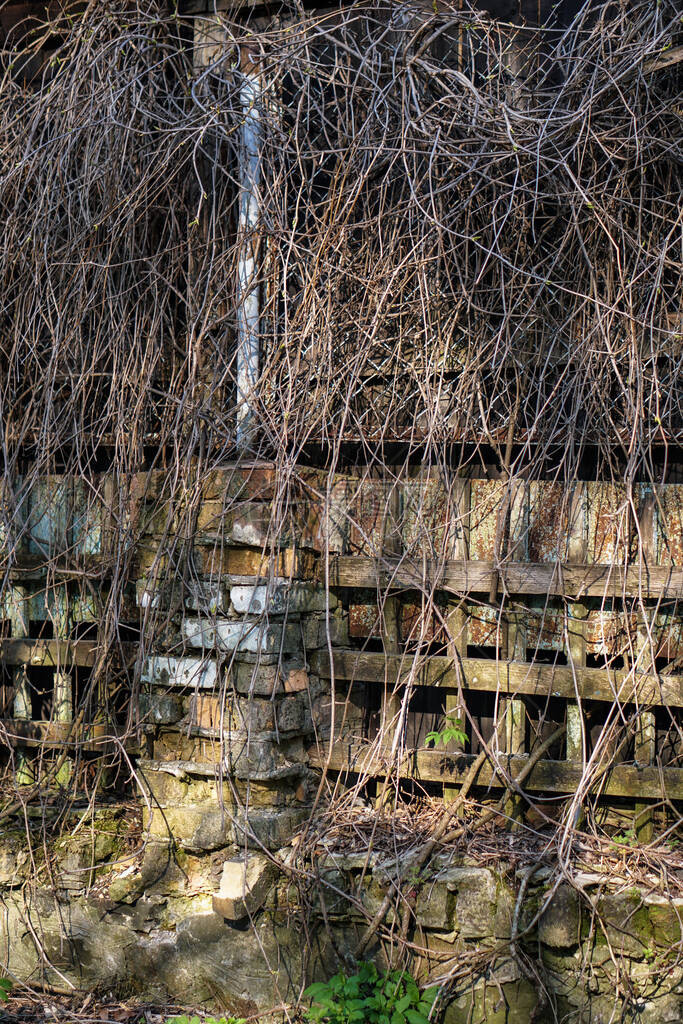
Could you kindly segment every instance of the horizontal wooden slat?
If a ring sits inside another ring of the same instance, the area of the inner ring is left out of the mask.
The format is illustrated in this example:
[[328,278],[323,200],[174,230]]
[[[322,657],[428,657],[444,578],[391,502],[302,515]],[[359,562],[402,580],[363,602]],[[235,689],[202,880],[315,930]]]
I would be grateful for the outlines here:
[[[508,562],[497,568],[497,589],[499,593],[559,596],[575,601],[587,597],[634,597],[675,599],[683,596],[683,566],[657,566],[646,569],[640,567],[599,564],[580,565]],[[491,562],[450,560],[443,563],[425,563],[411,564],[408,559],[374,558],[351,556],[339,556],[330,565],[329,581],[332,586],[345,587],[415,589],[435,588],[458,593],[489,594],[494,566]]]
[[74,727],[73,723],[36,720],[28,721],[13,719],[1,719],[0,724],[2,740],[12,746],[30,747],[41,746],[58,748],[65,747],[78,747],[84,751],[101,750],[111,743],[111,728],[101,724],[91,724]]
[[[659,768],[618,765],[597,783],[601,793],[609,797],[642,797],[648,799],[662,798],[662,778],[666,795],[671,800],[683,800],[683,769],[664,768],[660,776]],[[402,778],[456,785],[465,774],[474,759],[473,755],[453,755],[434,750],[419,750],[408,754],[398,771]],[[574,793],[582,781],[583,771],[581,764],[565,761],[540,760],[523,783],[523,789],[532,792]],[[372,756],[370,746],[338,742],[333,747],[329,767],[332,771],[344,771],[382,777],[389,762]],[[494,788],[502,785],[490,763],[486,762],[477,773],[474,784]],[[513,778],[522,771],[528,762],[525,756],[504,757],[504,767]],[[311,767],[322,769],[328,762],[326,750],[312,749],[309,753]]]
[[[464,658],[461,662],[463,688],[477,691],[496,692],[507,695],[524,695],[544,698],[551,696],[575,700],[577,687],[582,699],[613,702],[617,698],[623,703],[638,701],[643,704],[683,707],[683,676],[655,677],[601,669]],[[447,691],[458,687],[458,671],[450,658],[438,656],[421,657],[417,665],[411,655],[396,656],[345,650],[334,652],[333,668],[336,679],[393,684],[408,679],[412,671],[414,686],[439,686]],[[316,674],[324,678],[331,677],[330,659],[325,651],[311,654],[311,667]]]
[[[96,640],[83,640],[69,641],[15,638],[0,639],[0,662],[10,665],[19,665],[24,664],[35,667],[62,668],[66,666],[93,667],[101,651],[101,643]],[[125,644],[124,653],[126,657],[134,658],[134,644]]]

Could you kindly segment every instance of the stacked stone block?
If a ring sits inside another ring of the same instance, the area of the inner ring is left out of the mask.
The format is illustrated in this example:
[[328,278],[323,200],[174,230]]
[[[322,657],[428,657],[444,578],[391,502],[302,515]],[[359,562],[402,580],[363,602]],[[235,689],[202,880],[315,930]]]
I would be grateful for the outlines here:
[[[190,584],[174,580],[165,578],[158,568],[166,564],[161,537],[155,557],[150,542],[146,576],[137,585],[139,603],[160,615],[171,606],[169,592],[176,590],[176,606],[162,647],[152,636],[152,649],[143,662],[140,719],[145,735],[145,754],[139,765],[145,800],[144,821],[151,834],[192,850],[252,847],[274,851],[285,845],[309,815],[311,789],[306,750],[314,735],[311,707],[319,700],[320,683],[309,671],[309,654],[325,645],[330,628],[338,642],[343,631],[337,600],[313,579],[321,542],[307,510],[297,518],[297,503],[285,524],[276,522],[276,480],[270,467],[262,465],[213,473],[203,487],[192,536],[195,573]],[[172,511],[156,514],[157,525],[174,521]]]

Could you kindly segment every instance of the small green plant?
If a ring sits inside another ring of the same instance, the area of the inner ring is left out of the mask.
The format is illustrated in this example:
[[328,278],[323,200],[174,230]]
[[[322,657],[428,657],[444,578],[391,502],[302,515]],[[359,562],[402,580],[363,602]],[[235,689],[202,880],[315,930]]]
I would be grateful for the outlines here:
[[612,837],[612,841],[614,844],[623,846],[631,844],[636,838],[634,829],[629,829]]
[[0,1001],[5,1002],[7,1001],[11,992],[14,983],[8,978],[4,977],[0,977]]
[[426,739],[427,744],[433,742],[435,748],[440,742],[445,745],[452,741],[464,746],[467,742],[467,737],[462,727],[463,724],[460,718],[451,718],[447,717],[446,724],[443,730],[437,731],[431,731],[427,734]]
[[362,963],[356,974],[347,977],[342,971],[326,982],[313,984],[303,994],[312,1001],[311,1007],[304,1012],[304,1019],[315,1024],[428,1024],[431,1011],[438,994],[438,987],[427,988],[421,994],[416,982],[407,972],[393,971],[380,974],[373,963]]

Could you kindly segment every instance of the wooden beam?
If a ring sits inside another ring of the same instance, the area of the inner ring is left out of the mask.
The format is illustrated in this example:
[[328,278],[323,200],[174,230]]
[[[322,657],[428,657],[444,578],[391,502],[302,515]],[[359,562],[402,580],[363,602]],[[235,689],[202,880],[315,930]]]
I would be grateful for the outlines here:
[[[498,567],[498,593],[529,595],[558,596],[574,601],[589,597],[633,597],[674,599],[683,597],[683,566],[640,567],[603,564],[584,564],[507,562]],[[473,593],[489,594],[493,564],[489,561],[472,561],[450,560],[439,563],[411,563],[407,558],[398,559],[387,556],[380,559],[357,556],[340,556],[331,561],[329,578],[331,586],[344,587],[411,589],[435,588],[460,594]]]
[[[669,800],[683,801],[683,769],[666,768],[660,773],[659,768],[618,765],[599,780],[600,793],[609,797],[632,797],[636,795],[652,799],[662,798],[662,780],[665,793]],[[399,769],[400,777],[424,781],[456,784],[465,774],[474,760],[474,755],[453,755],[434,750],[418,750],[407,753]],[[538,762],[524,782],[522,789],[533,792],[573,793],[582,781],[583,768],[580,763],[546,760]],[[389,761],[373,755],[368,743],[356,745],[346,742],[339,742],[334,745],[329,765],[331,771],[347,771],[359,774],[385,776]],[[503,789],[503,784],[489,763],[485,762],[475,777],[475,785]],[[504,757],[506,771],[513,777],[519,774],[528,763],[528,758],[523,756]],[[327,762],[327,754],[314,748],[309,751],[309,762],[312,767],[322,769]]]
[[[101,643],[96,640],[78,640],[74,641],[19,638],[18,637],[0,639],[0,662],[10,665],[25,665],[32,667],[60,668],[66,666],[91,667],[95,665],[101,651]],[[127,660],[135,657],[134,644],[122,645]]]
[[[591,668],[575,668],[542,664],[465,658],[460,661],[464,688],[477,691],[494,692],[509,696],[524,695],[545,699],[550,696],[568,699],[575,699],[574,672],[582,699],[612,702],[617,698],[623,703],[637,702],[642,705],[663,705],[683,708],[683,676],[657,676]],[[419,686],[434,686],[449,690],[457,690],[457,673],[450,658],[439,656],[421,657],[417,660],[409,654],[394,656],[350,650],[334,651],[335,679],[382,683],[387,679],[390,683],[401,677],[406,678],[414,672],[413,684]],[[331,678],[328,653],[319,651],[310,654],[311,669],[322,678]]]
[[1,719],[0,724],[0,736],[2,741],[12,746],[41,746],[58,748],[67,747],[76,747],[88,751],[100,750],[111,742],[111,735],[101,725],[84,725],[74,728],[73,723],[37,720],[27,721],[15,719]]

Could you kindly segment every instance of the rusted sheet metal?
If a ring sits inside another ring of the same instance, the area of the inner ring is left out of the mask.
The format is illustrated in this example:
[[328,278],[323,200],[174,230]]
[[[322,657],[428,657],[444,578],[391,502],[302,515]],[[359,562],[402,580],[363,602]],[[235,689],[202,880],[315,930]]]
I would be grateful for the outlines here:
[[502,633],[500,623],[500,616],[498,610],[484,605],[469,604],[465,606],[467,617],[467,636],[469,645],[481,647],[498,646],[502,643]]
[[472,480],[469,485],[470,492],[469,541],[469,557],[473,560],[493,560],[495,551],[497,534],[499,543],[498,555],[524,562],[528,556],[529,510],[528,486],[522,481],[513,481],[511,486],[500,480]]
[[527,620],[527,649],[533,651],[565,651],[565,637],[564,633],[565,625],[564,608],[557,602],[546,602],[542,600],[529,601],[529,614]]
[[439,607],[440,614],[436,613],[433,607],[427,602],[422,605],[415,602],[403,602],[400,611],[400,637],[403,642],[420,643],[435,642],[445,642],[446,635],[443,623],[446,612],[445,606]]
[[571,492],[561,484],[549,482],[534,482],[529,485],[529,514],[528,557],[531,562],[549,563],[567,560],[567,546],[571,504]]
[[590,481],[586,485],[587,523],[587,542],[586,561],[607,564],[624,564],[627,553],[631,553],[633,541],[632,521],[625,486],[618,484]]
[[655,488],[655,540],[654,545],[658,565],[683,565],[683,485],[663,485]]
[[585,618],[584,633],[586,644],[586,653],[611,658],[627,653],[631,656],[636,647],[637,637],[637,617],[606,606],[590,610]]
[[376,558],[386,551],[401,551],[400,504],[400,485],[392,481],[375,480],[367,478],[360,481],[351,503],[350,512],[350,545],[352,552]]
[[469,511],[469,500],[467,496],[467,481],[461,478],[452,478],[449,482],[434,473],[426,478],[404,480],[402,490],[402,538],[404,550],[413,554],[427,552],[430,558],[465,558],[464,539],[465,525]]
[[112,478],[103,478],[96,482],[97,489],[76,478],[72,486],[72,503],[70,528],[72,548],[86,556],[97,556],[103,553],[105,541],[104,533],[106,520],[104,501]]
[[365,604],[350,604],[348,624],[349,634],[352,638],[363,639],[371,637],[376,638],[381,636],[381,623],[379,609],[376,603],[369,603]]
[[[15,496],[5,496],[5,522],[11,523],[8,533],[12,535],[11,541],[19,552],[43,559],[67,553],[71,556],[95,557],[103,554],[108,520],[106,510],[107,501],[111,496],[113,482],[111,477],[101,476],[87,482],[74,476],[44,475],[30,482],[18,477]],[[3,534],[0,540],[10,540]]]
[[396,545],[399,540],[398,526],[391,514],[390,505],[400,510],[400,498],[395,488],[380,480],[338,475],[328,491],[326,484],[321,487],[321,494],[312,501],[307,527],[317,549],[324,551],[328,548],[331,553],[350,554],[359,554],[376,557],[381,554],[388,541],[393,542],[396,553],[401,549]]
[[336,474],[332,479],[309,477],[306,482],[308,487],[305,504],[307,509],[305,532],[310,539],[310,546],[321,552],[328,551],[332,554],[346,554],[350,552],[350,516],[353,498],[358,484],[350,478]]
[[43,476],[32,483],[28,499],[28,541],[27,546],[29,553],[47,556],[68,549],[70,491],[68,478],[56,476]]
[[505,497],[506,487],[504,482],[497,480],[472,480],[470,485],[469,556],[471,560],[492,560],[494,554],[498,514]]

